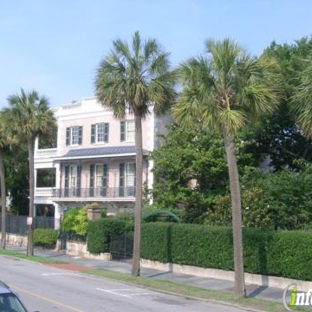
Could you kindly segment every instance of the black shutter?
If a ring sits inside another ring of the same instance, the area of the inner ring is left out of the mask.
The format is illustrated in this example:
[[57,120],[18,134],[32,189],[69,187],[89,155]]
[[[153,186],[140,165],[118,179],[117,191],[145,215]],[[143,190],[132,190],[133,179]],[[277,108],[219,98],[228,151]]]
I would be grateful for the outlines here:
[[71,130],[68,126],[66,129],[66,146],[69,146],[70,144],[70,131],[71,133],[70,129]]
[[105,164],[103,166],[103,171],[102,186],[102,190],[101,195],[103,196],[107,196],[108,182],[108,166],[109,165]]
[[78,145],[82,145],[82,139],[83,131],[83,127],[81,126],[79,126],[78,133]]
[[124,196],[124,178],[125,164],[123,163],[122,162],[119,166],[119,196],[122,197]]
[[104,142],[108,143],[109,139],[109,123],[105,123],[104,130]]
[[81,196],[81,173],[82,167],[83,166],[79,165],[77,167],[77,190],[76,194],[78,198],[79,197]]
[[65,189],[64,196],[67,197],[69,196],[69,171],[70,167],[69,166],[65,166]]
[[125,130],[126,126],[125,121],[121,121],[120,124],[120,141],[125,141],[126,139],[126,132],[125,134],[126,128]]
[[92,125],[91,126],[91,144],[95,143],[95,139],[96,129],[96,125],[94,124]]
[[91,165],[90,166],[90,196],[93,197],[94,195],[94,179],[95,165],[93,164]]

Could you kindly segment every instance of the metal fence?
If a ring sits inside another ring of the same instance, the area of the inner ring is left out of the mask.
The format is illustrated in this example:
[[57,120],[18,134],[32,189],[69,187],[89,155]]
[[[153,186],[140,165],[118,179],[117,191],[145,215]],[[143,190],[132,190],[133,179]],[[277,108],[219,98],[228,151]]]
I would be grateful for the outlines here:
[[[8,233],[25,235],[27,232],[27,216],[10,215],[6,215],[6,232]],[[54,229],[54,217],[35,217],[33,220],[34,224],[34,228],[50,228]],[[0,231],[1,229],[1,218],[3,217],[0,217]]]
[[133,236],[129,236],[128,234],[123,234],[125,235],[115,236],[111,236],[110,239],[110,251],[113,260],[128,259],[132,258],[133,254]]

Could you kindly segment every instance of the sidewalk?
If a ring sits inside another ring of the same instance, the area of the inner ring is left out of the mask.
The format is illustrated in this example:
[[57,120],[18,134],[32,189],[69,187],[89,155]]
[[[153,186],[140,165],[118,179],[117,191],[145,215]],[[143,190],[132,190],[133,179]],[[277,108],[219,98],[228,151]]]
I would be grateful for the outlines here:
[[[141,276],[163,280],[168,280],[177,283],[186,284],[202,288],[227,292],[233,292],[233,282],[229,281],[211,278],[203,278],[189,275],[173,273],[166,271],[162,271],[154,269],[141,268]],[[72,269],[82,271],[84,267],[109,270],[124,273],[131,273],[131,263],[118,261],[108,261],[94,260],[78,257],[70,256],[61,251],[57,251],[40,249],[34,249],[34,255],[63,261],[72,264]],[[283,289],[276,288],[256,285],[246,285],[248,297],[256,298],[260,298],[268,300],[272,300],[278,302],[282,302],[283,293]],[[7,249],[16,251],[26,253],[26,249],[22,247],[12,246],[7,246]]]

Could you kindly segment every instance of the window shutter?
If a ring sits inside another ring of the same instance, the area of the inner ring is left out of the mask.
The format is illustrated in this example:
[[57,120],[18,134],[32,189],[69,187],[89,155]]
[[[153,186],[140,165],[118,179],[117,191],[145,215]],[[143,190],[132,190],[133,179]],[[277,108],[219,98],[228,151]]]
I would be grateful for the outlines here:
[[66,129],[66,146],[69,146],[70,144],[70,129],[68,126]]
[[94,178],[95,166],[96,165],[92,164],[90,166],[90,196],[94,196]]
[[77,196],[80,197],[81,193],[81,173],[82,167],[83,166],[79,165],[77,167]]
[[125,130],[126,130],[125,127],[126,126],[125,121],[121,121],[120,124],[120,141],[124,141],[126,140],[125,133],[126,135]]
[[109,139],[109,123],[105,123],[104,138],[104,142],[108,143]]
[[82,145],[82,141],[83,127],[81,126],[79,126],[78,133],[78,145]]
[[92,125],[91,126],[91,144],[95,143],[95,137],[96,129],[96,125],[94,124]]
[[119,166],[119,196],[123,197],[124,195],[124,178],[125,164],[123,163],[122,162]]
[[102,185],[103,187],[107,187],[108,185],[108,166],[109,165],[105,164],[103,166],[103,178]]
[[103,196],[107,196],[108,182],[108,165],[106,164],[103,165],[103,169],[102,186],[101,195]]
[[64,167],[65,171],[65,185],[64,196],[67,197],[69,196],[69,171],[70,167],[68,166],[66,166]]

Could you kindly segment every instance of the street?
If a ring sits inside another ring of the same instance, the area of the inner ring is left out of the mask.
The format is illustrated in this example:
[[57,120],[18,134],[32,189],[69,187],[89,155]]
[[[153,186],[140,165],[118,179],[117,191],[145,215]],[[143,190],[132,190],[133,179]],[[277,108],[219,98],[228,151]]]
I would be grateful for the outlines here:
[[5,256],[0,256],[0,279],[9,285],[13,290],[17,292],[22,300],[30,311],[52,312],[57,311],[65,312],[72,311],[80,312],[123,311],[131,312],[150,311],[174,312],[195,311],[237,312],[243,310],[215,303],[189,299],[181,297],[161,293],[147,289],[112,281],[112,280],[91,276],[80,273],[63,270],[33,262],[16,259]]

